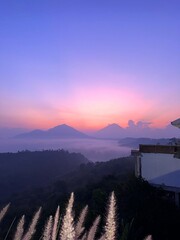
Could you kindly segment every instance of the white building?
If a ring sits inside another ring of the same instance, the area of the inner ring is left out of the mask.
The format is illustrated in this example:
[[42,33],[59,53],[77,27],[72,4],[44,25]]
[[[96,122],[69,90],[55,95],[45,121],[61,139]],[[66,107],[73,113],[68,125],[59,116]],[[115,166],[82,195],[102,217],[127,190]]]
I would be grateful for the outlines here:
[[141,177],[146,180],[151,184],[157,186],[161,186],[163,189],[174,193],[175,200],[177,205],[179,205],[180,201],[179,195],[180,191],[180,145],[139,145],[139,151],[132,151],[132,155],[136,156],[136,162],[135,173],[137,177]]

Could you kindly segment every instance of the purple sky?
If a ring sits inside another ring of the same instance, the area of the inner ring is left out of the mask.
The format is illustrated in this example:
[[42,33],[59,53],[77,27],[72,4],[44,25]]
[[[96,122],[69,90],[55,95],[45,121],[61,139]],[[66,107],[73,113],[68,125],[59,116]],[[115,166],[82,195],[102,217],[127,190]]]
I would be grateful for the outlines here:
[[2,0],[0,10],[0,123],[0,127],[48,128],[60,124],[65,123],[82,130],[97,129],[115,122],[126,128],[128,120],[151,122],[151,127],[164,127],[180,116],[180,30],[180,0],[170,0],[124,1],[118,0],[56,0],[52,1],[40,0]]

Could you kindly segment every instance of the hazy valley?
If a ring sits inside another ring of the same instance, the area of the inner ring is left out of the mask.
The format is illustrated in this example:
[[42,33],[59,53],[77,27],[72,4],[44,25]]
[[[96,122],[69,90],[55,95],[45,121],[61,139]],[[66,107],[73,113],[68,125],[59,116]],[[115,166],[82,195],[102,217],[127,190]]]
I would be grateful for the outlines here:
[[[63,124],[47,130],[36,130],[24,132],[25,131],[21,129],[9,130],[1,129],[0,133],[2,133],[0,140],[0,152],[15,152],[25,150],[35,150],[64,149],[73,152],[81,153],[91,161],[106,161],[110,159],[125,156],[129,156],[132,148],[137,149],[139,144],[144,144],[142,143],[151,144],[158,144],[156,143],[166,144],[170,142],[169,137],[179,136],[177,130],[172,127],[168,127],[164,130],[160,129],[152,129],[143,125],[138,124],[136,127],[134,123],[134,125],[126,129],[123,128],[116,124],[112,124],[94,133],[89,135],[86,133],[81,132],[67,125]],[[155,138],[150,138],[151,134],[154,134]],[[140,131],[138,136],[137,131]],[[161,138],[160,136],[166,136]]]

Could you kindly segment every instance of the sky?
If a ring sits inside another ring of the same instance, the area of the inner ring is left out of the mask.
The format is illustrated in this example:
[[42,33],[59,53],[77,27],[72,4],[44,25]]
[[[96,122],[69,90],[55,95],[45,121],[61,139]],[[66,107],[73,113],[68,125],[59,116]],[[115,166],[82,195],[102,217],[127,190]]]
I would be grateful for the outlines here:
[[128,120],[147,122],[153,127],[164,127],[180,116],[180,44],[180,0],[166,0],[82,0],[1,0],[0,15],[0,127],[19,128],[39,128],[44,129],[65,123],[81,130],[96,130],[115,122],[123,127],[128,126]]

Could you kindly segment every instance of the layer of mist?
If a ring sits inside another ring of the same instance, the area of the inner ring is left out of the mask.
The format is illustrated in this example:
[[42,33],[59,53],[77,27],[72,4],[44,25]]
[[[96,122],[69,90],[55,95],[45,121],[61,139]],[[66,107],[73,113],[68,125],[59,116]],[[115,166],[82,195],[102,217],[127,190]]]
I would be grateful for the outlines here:
[[0,152],[15,152],[25,150],[32,150],[30,151],[39,150],[47,150],[51,149],[53,150],[62,149],[67,150],[71,152],[81,153],[87,158],[91,161],[95,162],[99,161],[107,161],[111,159],[122,157],[131,155],[130,154],[131,148],[124,146],[119,146],[119,145],[118,141],[114,140],[109,140],[87,139],[67,139],[36,140],[14,139],[1,139],[0,142]]

